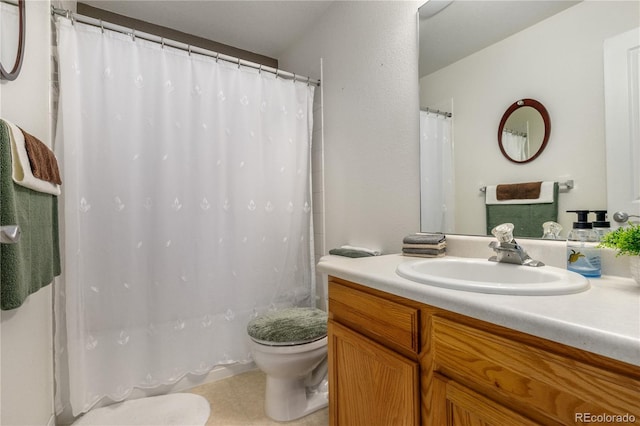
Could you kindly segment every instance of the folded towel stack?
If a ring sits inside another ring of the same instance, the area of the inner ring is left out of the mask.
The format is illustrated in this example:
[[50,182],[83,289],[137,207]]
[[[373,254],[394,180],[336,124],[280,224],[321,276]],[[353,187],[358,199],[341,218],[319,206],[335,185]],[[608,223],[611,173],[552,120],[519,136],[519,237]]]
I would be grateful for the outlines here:
[[380,250],[368,249],[370,248],[359,247],[347,245],[344,245],[339,248],[330,249],[329,254],[342,256],[354,258],[364,257],[377,256],[381,254]]
[[446,248],[446,236],[443,234],[437,234],[417,233],[406,236],[403,240],[403,247],[402,252],[404,256],[427,257],[441,257],[445,256]]

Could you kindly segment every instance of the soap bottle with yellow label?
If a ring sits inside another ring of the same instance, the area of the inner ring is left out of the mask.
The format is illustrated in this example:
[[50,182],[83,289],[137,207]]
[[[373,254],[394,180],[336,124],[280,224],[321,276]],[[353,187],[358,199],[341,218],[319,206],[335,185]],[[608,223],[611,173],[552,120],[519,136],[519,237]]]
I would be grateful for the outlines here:
[[573,212],[578,214],[578,221],[573,223],[573,228],[569,233],[567,237],[567,269],[578,273],[589,278],[596,278],[601,276],[601,262],[600,251],[597,247],[599,240],[599,236],[593,229],[592,223],[588,222],[588,216],[589,210],[569,210],[566,212]]

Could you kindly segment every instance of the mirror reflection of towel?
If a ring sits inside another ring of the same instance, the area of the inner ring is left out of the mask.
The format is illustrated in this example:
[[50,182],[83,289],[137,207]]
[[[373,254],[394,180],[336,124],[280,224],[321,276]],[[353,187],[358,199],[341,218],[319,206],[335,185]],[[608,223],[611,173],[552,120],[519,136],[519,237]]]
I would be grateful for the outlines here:
[[527,237],[538,238],[543,235],[542,224],[547,221],[557,221],[558,213],[558,184],[551,182],[552,188],[552,196],[548,198],[548,202],[539,202],[543,197],[533,200],[511,200],[494,203],[486,202],[486,234],[491,236],[491,229],[499,224],[509,222],[514,224],[514,237]]
[[502,201],[514,199],[538,199],[540,196],[542,181],[537,182],[522,183],[510,184],[505,184],[497,185],[496,191],[498,200]]
[[[485,196],[485,204],[489,205],[498,204],[536,204],[553,203],[557,199],[554,190],[558,183],[551,181],[544,181],[542,182],[537,182],[510,184],[506,184],[487,186]],[[536,190],[539,186],[539,192]],[[538,194],[536,197],[536,191]]]

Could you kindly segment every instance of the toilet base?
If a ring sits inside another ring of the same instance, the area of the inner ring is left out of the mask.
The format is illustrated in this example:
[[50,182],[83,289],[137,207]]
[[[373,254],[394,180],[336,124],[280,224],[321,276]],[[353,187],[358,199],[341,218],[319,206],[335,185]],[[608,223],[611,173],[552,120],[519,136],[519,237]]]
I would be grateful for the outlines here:
[[328,406],[328,393],[321,390],[322,384],[316,389],[308,389],[305,384],[306,379],[281,379],[267,376],[266,383],[265,414],[270,418],[277,421],[289,421],[298,419]]

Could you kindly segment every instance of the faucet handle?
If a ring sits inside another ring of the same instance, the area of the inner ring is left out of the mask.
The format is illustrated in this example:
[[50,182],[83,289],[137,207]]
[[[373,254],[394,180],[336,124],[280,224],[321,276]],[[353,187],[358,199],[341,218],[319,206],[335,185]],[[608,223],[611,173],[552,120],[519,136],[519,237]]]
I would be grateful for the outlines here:
[[504,223],[499,225],[498,225],[492,229],[491,233],[495,236],[500,243],[508,243],[514,241],[513,235],[514,223]]

